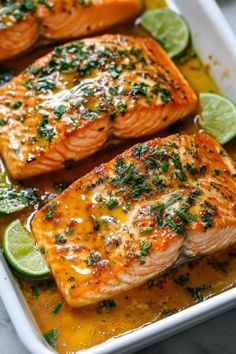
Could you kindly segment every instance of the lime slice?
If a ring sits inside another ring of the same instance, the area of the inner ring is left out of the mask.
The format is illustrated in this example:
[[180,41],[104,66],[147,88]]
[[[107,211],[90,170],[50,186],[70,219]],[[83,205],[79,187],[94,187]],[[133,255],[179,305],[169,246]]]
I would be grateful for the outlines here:
[[141,24],[156,40],[160,42],[171,58],[177,56],[185,50],[188,45],[190,37],[189,29],[185,21],[181,16],[174,12],[168,9],[165,8],[161,9],[157,9],[148,11],[144,13],[141,17]]
[[199,95],[200,101],[201,111],[199,119],[199,124],[205,131],[216,139],[219,143],[224,144],[228,142],[236,136],[236,108],[234,104],[226,98],[216,94],[210,93],[202,93]]
[[34,278],[41,278],[49,276],[49,269],[44,258],[41,253],[34,241],[31,235],[22,225],[19,219],[17,219],[10,224],[6,230],[3,239],[3,251],[6,257],[9,262],[17,272],[27,277]]

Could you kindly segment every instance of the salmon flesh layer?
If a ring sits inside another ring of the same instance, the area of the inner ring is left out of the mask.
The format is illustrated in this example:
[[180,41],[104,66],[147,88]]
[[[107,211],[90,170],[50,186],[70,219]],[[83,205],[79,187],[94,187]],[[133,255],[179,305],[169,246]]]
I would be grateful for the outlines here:
[[0,151],[12,177],[19,179],[62,168],[68,159],[78,160],[90,155],[104,145],[110,134],[123,138],[137,137],[157,132],[193,111],[196,107],[197,99],[194,92],[160,46],[152,39],[135,38],[122,35],[106,35],[99,37],[73,42],[57,48],[53,51],[35,62],[22,73],[0,89]]
[[181,258],[190,258],[218,251],[236,242],[236,185],[235,178],[236,166],[220,145],[206,134],[195,135],[174,135],[163,139],[157,138],[146,143],[136,145],[108,163],[102,165],[78,180],[60,195],[36,213],[32,223],[32,231],[36,240],[43,249],[52,273],[63,296],[72,307],[78,307],[97,302],[139,285],[172,267]]
[[141,0],[53,0],[47,1],[41,0],[4,0],[0,6],[0,60],[4,60],[20,53],[32,46],[40,35],[51,40],[65,39],[86,36],[105,29],[113,25],[124,22],[138,15],[141,10]]

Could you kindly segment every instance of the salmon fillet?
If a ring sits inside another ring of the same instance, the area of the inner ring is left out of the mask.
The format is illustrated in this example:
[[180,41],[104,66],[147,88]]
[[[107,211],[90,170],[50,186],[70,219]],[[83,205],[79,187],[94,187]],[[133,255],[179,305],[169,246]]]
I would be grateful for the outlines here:
[[0,89],[0,117],[1,121],[0,132],[0,151],[12,177],[19,179],[62,168],[68,159],[78,160],[90,155],[104,145],[110,134],[123,138],[137,137],[157,132],[179,119],[184,117],[195,109],[197,101],[196,95],[160,46],[152,39],[135,38],[122,35],[106,35],[104,36],[73,42],[57,48],[52,52],[38,60],[22,73]]
[[26,0],[6,0],[1,2],[0,9],[0,60],[4,60],[19,54],[32,46],[36,41],[39,36],[53,40],[66,39],[80,37],[96,33],[116,24],[122,23],[138,15],[141,10],[141,0],[52,0],[48,1]]
[[32,222],[32,231],[36,240],[45,251],[45,255],[57,284],[67,303],[73,307],[78,307],[97,302],[144,283],[149,279],[164,272],[182,257],[193,257],[218,251],[236,242],[236,184],[235,179],[236,165],[218,143],[206,134],[195,135],[174,135],[163,139],[157,138],[146,143],[139,144],[128,150],[111,161],[98,167],[74,183],[58,197],[37,212]]

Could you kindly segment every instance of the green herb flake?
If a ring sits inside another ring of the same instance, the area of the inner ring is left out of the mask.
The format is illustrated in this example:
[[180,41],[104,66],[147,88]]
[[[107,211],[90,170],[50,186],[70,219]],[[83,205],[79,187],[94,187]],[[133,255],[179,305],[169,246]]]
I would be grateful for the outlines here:
[[61,303],[57,303],[52,310],[53,313],[56,314],[58,313],[62,306],[62,304]]
[[222,172],[220,169],[214,169],[214,171],[213,171],[215,176],[220,176]]
[[13,71],[11,70],[0,67],[0,86],[4,85],[6,82],[10,81],[13,77]]
[[87,258],[86,262],[88,266],[92,266],[96,264],[100,261],[102,260],[101,254],[98,252],[94,250],[90,251],[90,253],[88,259]]
[[143,264],[145,263],[145,258],[149,253],[150,250],[152,246],[152,243],[150,242],[144,242],[140,245],[139,252],[134,253],[134,257],[138,258],[140,263]]
[[204,300],[204,296],[202,292],[204,290],[211,288],[211,285],[203,285],[201,286],[193,288],[195,287],[187,287],[186,289],[194,298],[197,302],[202,302]]
[[93,227],[94,231],[98,231],[99,230],[101,225],[98,219],[95,215],[91,214],[93,215],[90,215],[90,220],[92,221],[93,225]]
[[142,144],[137,144],[132,150],[132,155],[137,158],[141,158],[139,157],[146,152],[147,150],[148,152],[148,145],[144,143]]
[[96,308],[96,312],[97,314],[101,314],[104,313],[105,310],[109,310],[115,308],[116,306],[116,304],[114,300],[110,298],[111,299],[107,299],[99,303],[98,307]]
[[111,210],[118,206],[118,204],[119,204],[117,199],[111,198],[107,201],[107,202],[106,204],[109,210]]
[[45,212],[46,210],[45,217],[43,218],[48,219],[52,219],[55,215],[57,203],[54,201],[52,202],[45,207]]
[[75,230],[75,229],[69,226],[68,226],[64,229],[65,233],[69,234],[73,234]]
[[57,244],[63,244],[67,242],[66,238],[60,233],[56,233],[54,237],[55,239],[54,243],[55,242]]
[[12,109],[16,110],[20,108],[22,106],[23,102],[22,100],[20,100],[16,101],[12,106]]
[[0,118],[0,126],[3,126],[7,124],[7,119],[3,118]]
[[47,343],[53,347],[57,346],[56,345],[56,341],[58,337],[58,330],[56,329],[51,329],[49,330],[43,334],[44,339],[48,342]]
[[41,295],[40,294],[37,287],[34,285],[32,286],[31,287],[32,295],[36,298],[37,298]]
[[66,182],[62,182],[54,183],[54,188],[57,192],[61,192],[65,190],[67,187],[68,189],[69,183],[65,181]]
[[140,228],[139,233],[141,235],[146,235],[152,233],[154,229],[153,227],[145,227],[141,229]]
[[28,70],[28,72],[32,73],[30,74],[35,74],[39,73],[40,69],[40,67],[35,66],[31,65],[33,66],[29,66],[27,70]]
[[43,116],[39,122],[38,126],[37,127],[37,131],[39,136],[47,141],[51,141],[55,134],[53,126],[49,123],[48,116]]
[[55,115],[57,119],[60,119],[65,112],[66,112],[67,108],[65,105],[61,105],[57,106],[54,110],[54,115]]

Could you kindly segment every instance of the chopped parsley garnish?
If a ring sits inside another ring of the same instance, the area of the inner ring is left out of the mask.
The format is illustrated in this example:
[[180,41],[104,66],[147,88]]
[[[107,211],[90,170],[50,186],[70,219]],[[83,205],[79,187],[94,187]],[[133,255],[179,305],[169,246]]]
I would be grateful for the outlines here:
[[56,341],[58,337],[58,330],[56,329],[51,329],[49,330],[43,334],[43,336],[49,345],[53,346],[54,348],[56,345]]
[[198,169],[191,164],[190,163],[186,163],[185,168],[189,171],[191,175],[196,175],[199,171]]
[[54,114],[56,117],[56,118],[60,119],[65,112],[66,112],[67,108],[65,105],[61,105],[57,106],[54,110]]
[[62,306],[62,304],[61,303],[57,303],[53,309],[52,310],[53,313],[56,314],[58,313]]
[[13,71],[8,69],[2,68],[0,66],[0,86],[1,86],[12,79],[13,75]]
[[43,218],[48,219],[52,219],[55,215],[57,203],[54,201],[52,202],[45,207],[45,212],[46,210],[45,217]]
[[187,287],[186,289],[194,298],[197,302],[202,302],[204,300],[204,296],[202,292],[204,290],[211,288],[211,285],[204,285],[204,284],[201,286],[193,288],[195,287]]
[[54,90],[56,87],[56,82],[49,78],[43,78],[45,77],[38,79],[38,81],[34,84],[33,88],[34,88],[38,91],[43,91]]
[[60,233],[56,233],[55,236],[55,243],[58,244],[63,244],[67,242],[67,240],[64,236],[64,235]]
[[15,110],[19,109],[22,105],[23,101],[21,100],[19,100],[15,102],[12,106],[13,109]]
[[178,223],[173,220],[171,215],[167,214],[165,217],[165,224],[170,227],[173,232],[180,235],[185,236],[186,234],[186,227],[184,223]]
[[202,190],[198,189],[195,189],[191,192],[190,193],[186,200],[186,203],[192,206],[192,204],[193,206],[195,202],[198,197],[203,193]]
[[47,141],[51,141],[55,134],[54,129],[54,127],[49,123],[48,116],[43,116],[39,122],[38,126],[37,127],[37,131],[39,136]]
[[96,309],[97,314],[102,314],[105,310],[109,310],[116,307],[116,304],[114,300],[110,298],[110,299],[103,300],[103,301],[99,303],[98,307]]
[[137,158],[140,158],[141,155],[147,151],[148,151],[148,145],[144,143],[142,144],[137,144],[132,150],[132,155]]
[[69,183],[67,182],[60,182],[58,183],[54,183],[54,189],[59,192],[61,192],[65,190],[69,185]]
[[152,246],[152,243],[150,242],[144,242],[140,245],[139,250],[139,251],[134,253],[134,257],[138,258],[140,263],[143,264],[145,263],[145,258],[149,253],[150,250]]
[[31,65],[33,66],[29,66],[27,70],[28,70],[28,72],[32,73],[30,74],[35,74],[39,73],[40,69],[40,67],[35,66]]
[[145,227],[141,229],[140,228],[139,233],[140,235],[144,235],[152,233],[154,229],[153,227]]
[[56,288],[56,285],[54,280],[52,279],[48,279],[47,281],[46,279],[46,284],[48,288],[52,290]]
[[7,119],[3,118],[0,118],[0,126],[5,126],[3,125],[7,124]]
[[100,253],[94,250],[92,250],[89,255],[88,259],[86,261],[87,265],[90,266],[97,264],[100,260],[101,262],[102,257]]
[[69,226],[68,226],[64,229],[65,233],[69,234],[73,234],[75,230],[75,229]]
[[117,107],[119,112],[121,113],[125,113],[127,109],[127,104],[124,103],[120,101],[119,103],[118,101]]
[[136,96],[140,95],[143,96],[147,96],[147,85],[145,83],[135,84],[137,83],[133,84],[133,87],[131,92],[131,96]]
[[95,215],[91,214],[93,215],[90,215],[90,220],[91,220],[93,224],[93,228],[96,232],[97,231],[99,230],[101,225],[98,219]]
[[40,295],[38,289],[34,284],[33,286],[31,286],[32,295],[36,298],[38,298]]
[[205,231],[209,228],[213,226],[214,221],[214,217],[215,217],[218,211],[216,206],[213,205],[207,201],[204,201],[201,205],[203,206],[203,210],[201,213],[202,219],[202,223],[204,227]]
[[214,169],[214,171],[213,171],[216,176],[220,176],[222,172],[220,169]]
[[125,159],[121,157],[122,158],[117,158],[115,162],[115,170],[117,174],[117,176],[113,177],[110,183],[114,186],[126,186],[127,191],[130,198],[134,198],[135,199],[139,198],[142,194],[150,192],[151,189],[149,184],[148,184],[146,180],[148,176],[145,174],[136,172],[135,170],[135,166],[131,163],[126,163]]
[[111,198],[106,202],[106,204],[109,210],[111,210],[118,206],[118,204],[119,204],[117,199]]
[[22,195],[22,197],[26,204],[35,204],[39,199],[39,191],[35,188],[25,188],[27,189],[23,189],[20,194]]
[[175,203],[180,200],[182,200],[182,199],[181,195],[177,194],[172,194],[169,200],[164,203],[160,204],[156,206],[157,205],[152,206],[152,209],[159,210],[164,210],[166,209]]
[[44,5],[49,9],[51,9],[53,6],[49,1],[45,0],[37,0],[38,5],[39,4],[43,4]]

